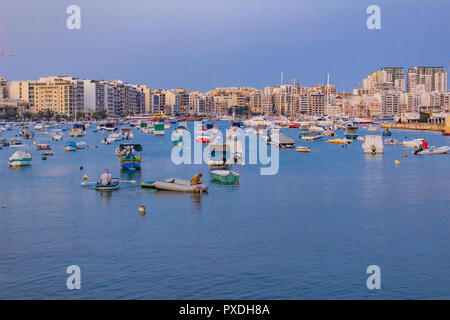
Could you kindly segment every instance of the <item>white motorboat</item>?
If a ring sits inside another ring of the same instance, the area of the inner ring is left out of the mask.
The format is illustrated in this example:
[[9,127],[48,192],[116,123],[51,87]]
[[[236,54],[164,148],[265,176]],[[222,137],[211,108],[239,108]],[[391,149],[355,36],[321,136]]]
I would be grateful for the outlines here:
[[374,135],[366,135],[365,138],[364,142],[362,145],[363,150],[365,154],[380,154],[384,153],[384,148],[382,138],[382,136]]
[[304,141],[313,141],[320,140],[325,136],[321,133],[322,132],[312,131],[305,135],[300,138]]
[[405,148],[411,148],[416,149],[420,147],[424,141],[424,139],[422,138],[418,138],[411,140],[407,141],[403,141],[402,143]]
[[56,141],[59,141],[63,139],[63,134],[58,131],[55,131],[52,135],[52,139]]
[[126,140],[132,140],[134,136],[132,130],[131,132],[131,127],[122,127],[120,130],[120,134],[123,139]]
[[85,149],[87,145],[87,143],[83,141],[79,142],[77,142],[76,145],[77,149]]
[[117,142],[115,141],[120,141],[122,140],[122,136],[120,134],[116,133],[113,133],[109,135],[106,140],[107,140],[108,143]]

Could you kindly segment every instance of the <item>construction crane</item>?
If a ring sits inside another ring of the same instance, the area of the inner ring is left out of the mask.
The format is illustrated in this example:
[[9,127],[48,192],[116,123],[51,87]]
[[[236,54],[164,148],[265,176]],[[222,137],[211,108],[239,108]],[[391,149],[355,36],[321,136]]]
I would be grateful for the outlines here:
[[4,52],[0,52],[0,55],[3,56],[13,56],[13,54],[11,53]]

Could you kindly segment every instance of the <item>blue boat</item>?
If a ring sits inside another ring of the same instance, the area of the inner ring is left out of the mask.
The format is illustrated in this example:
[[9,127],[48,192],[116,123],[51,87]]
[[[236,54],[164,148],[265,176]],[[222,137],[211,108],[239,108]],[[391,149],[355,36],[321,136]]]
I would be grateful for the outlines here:
[[[142,156],[142,146],[139,144],[121,144],[118,149],[118,154],[122,155],[119,160],[122,168],[128,170],[140,170],[141,168]],[[137,152],[141,153],[137,156],[135,155],[136,151]]]
[[71,141],[70,141],[66,143],[64,147],[65,149],[65,151],[76,151],[77,149],[77,144],[75,142]]
[[393,134],[387,129],[383,131],[382,135],[385,136],[390,136]]

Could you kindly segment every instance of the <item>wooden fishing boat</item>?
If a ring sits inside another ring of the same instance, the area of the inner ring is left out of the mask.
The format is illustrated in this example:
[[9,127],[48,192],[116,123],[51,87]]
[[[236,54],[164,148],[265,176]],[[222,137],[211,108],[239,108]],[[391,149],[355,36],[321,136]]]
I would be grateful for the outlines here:
[[8,158],[9,164],[12,167],[18,167],[27,166],[31,165],[32,157],[32,155],[25,150],[17,150],[12,156]]
[[[141,170],[142,154],[142,146],[139,144],[121,144],[116,151],[116,155],[117,154],[121,155],[119,159],[120,164],[123,169],[130,170]],[[140,153],[137,156],[136,153]]]
[[214,171],[210,171],[210,174],[213,179],[219,182],[227,184],[238,184],[240,175],[236,172],[228,170],[212,170]]
[[66,143],[64,147],[65,149],[65,151],[76,151],[77,149],[77,144],[75,142],[71,141],[70,141]]

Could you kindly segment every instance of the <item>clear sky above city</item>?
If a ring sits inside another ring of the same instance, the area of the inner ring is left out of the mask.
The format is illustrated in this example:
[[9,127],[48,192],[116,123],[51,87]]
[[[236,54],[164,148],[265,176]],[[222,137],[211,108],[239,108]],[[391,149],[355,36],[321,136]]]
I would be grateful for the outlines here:
[[[285,79],[296,78],[303,86],[326,82],[327,72],[339,90],[349,91],[369,73],[384,66],[401,66],[405,68],[420,65],[448,66],[450,58],[450,43],[449,0],[388,0],[384,1],[346,0],[131,0],[0,0],[0,51],[12,52],[14,57],[0,56],[0,74],[11,80],[36,79],[41,76],[56,75],[70,75],[85,78],[111,80],[119,79],[134,84],[145,84],[152,88],[183,88],[204,91],[223,86],[249,86],[259,88],[280,83],[280,72],[284,71]],[[381,30],[370,30],[366,27],[367,7],[374,4],[381,7]],[[81,30],[70,30],[66,27],[67,7],[74,4],[81,8]]]

